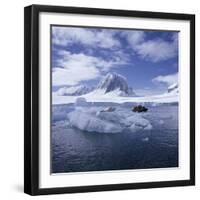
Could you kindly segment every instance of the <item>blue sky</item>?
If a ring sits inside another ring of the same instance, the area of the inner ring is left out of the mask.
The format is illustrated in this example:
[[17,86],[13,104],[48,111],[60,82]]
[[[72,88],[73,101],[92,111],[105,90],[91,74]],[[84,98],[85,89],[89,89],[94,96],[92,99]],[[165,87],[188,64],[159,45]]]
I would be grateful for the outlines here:
[[117,29],[94,28],[57,26],[52,26],[52,78],[53,90],[56,90],[61,87],[66,86],[72,86],[82,84],[95,86],[108,72],[116,72],[126,77],[129,85],[133,88],[135,92],[141,95],[148,95],[161,93],[165,92],[168,86],[176,82],[178,78],[178,32],[162,31],[137,30]]

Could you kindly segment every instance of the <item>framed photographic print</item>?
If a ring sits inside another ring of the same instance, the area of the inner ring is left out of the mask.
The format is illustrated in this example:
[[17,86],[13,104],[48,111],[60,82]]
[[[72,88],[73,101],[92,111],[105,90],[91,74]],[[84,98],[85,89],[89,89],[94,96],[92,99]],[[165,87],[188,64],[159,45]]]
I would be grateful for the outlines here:
[[24,176],[24,192],[33,195],[101,191],[194,185],[195,181],[195,15],[184,14],[116,10],[89,8],[33,5],[25,8],[25,89]]

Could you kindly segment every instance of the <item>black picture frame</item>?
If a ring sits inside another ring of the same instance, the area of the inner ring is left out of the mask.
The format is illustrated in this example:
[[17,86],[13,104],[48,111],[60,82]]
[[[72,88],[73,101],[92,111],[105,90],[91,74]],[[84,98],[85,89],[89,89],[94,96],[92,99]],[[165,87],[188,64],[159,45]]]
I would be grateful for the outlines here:
[[[24,192],[31,195],[38,195],[55,194],[66,193],[89,192],[116,190],[152,188],[165,187],[180,186],[195,185],[195,15],[187,14],[164,13],[158,12],[151,12],[119,10],[103,9],[92,8],[72,7],[37,5],[32,5],[24,8],[24,92],[25,90],[24,97]],[[107,16],[119,16],[130,17],[151,18],[158,19],[183,20],[188,20],[190,23],[190,67],[190,92],[190,179],[188,180],[167,181],[157,182],[134,183],[120,184],[98,185],[89,186],[46,188],[39,188],[39,111],[40,107],[39,102],[39,15],[41,12],[58,13],[68,13],[85,14]]]

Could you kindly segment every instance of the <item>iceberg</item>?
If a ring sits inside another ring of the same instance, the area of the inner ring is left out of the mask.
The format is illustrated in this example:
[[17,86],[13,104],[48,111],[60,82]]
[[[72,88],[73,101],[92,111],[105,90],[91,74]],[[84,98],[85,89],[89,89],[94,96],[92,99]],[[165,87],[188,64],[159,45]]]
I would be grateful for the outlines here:
[[111,133],[113,133],[121,132],[122,130],[122,128],[120,126],[108,121],[99,119],[99,118],[94,116],[89,113],[85,113],[80,111],[79,109],[68,114],[69,121],[71,125],[81,130],[91,132]]
[[87,106],[88,104],[85,98],[81,97],[80,97],[76,99],[75,106]]
[[151,130],[152,126],[149,120],[145,119],[143,115],[139,113],[134,113],[131,111],[127,109],[117,109],[112,112],[101,112],[102,108],[98,107],[94,107],[90,108],[79,107],[74,110],[75,111],[69,112],[67,116],[71,125],[81,130],[90,132],[109,133],[119,133],[124,131],[131,132],[135,132],[141,130]]

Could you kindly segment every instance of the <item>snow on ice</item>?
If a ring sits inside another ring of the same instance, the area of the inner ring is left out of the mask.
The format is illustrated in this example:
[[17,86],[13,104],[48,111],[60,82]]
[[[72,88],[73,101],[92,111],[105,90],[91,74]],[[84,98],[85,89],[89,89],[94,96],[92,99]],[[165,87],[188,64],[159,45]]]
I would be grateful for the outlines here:
[[119,103],[121,104],[127,102],[131,102],[142,103],[146,102],[157,103],[171,103],[178,102],[179,91],[178,88],[178,84],[174,84],[169,87],[167,92],[163,94],[150,96],[142,96],[140,97],[136,95],[131,87],[129,87],[126,78],[118,74],[114,73],[108,73],[97,86],[96,88],[92,87],[90,88],[82,85],[69,88],[68,87],[60,88],[57,92],[53,92],[52,99],[53,104],[62,104],[75,103],[77,99],[81,97],[86,99],[87,102],[108,102]]
[[125,131],[134,132],[141,130],[149,130],[153,129],[151,124],[148,120],[144,118],[142,114],[137,113],[133,113],[131,110],[119,108],[111,112],[102,112],[102,108],[100,107],[84,108],[86,107],[77,107],[74,111],[70,112],[67,116],[71,125],[81,130],[90,132],[111,133],[117,133]]

